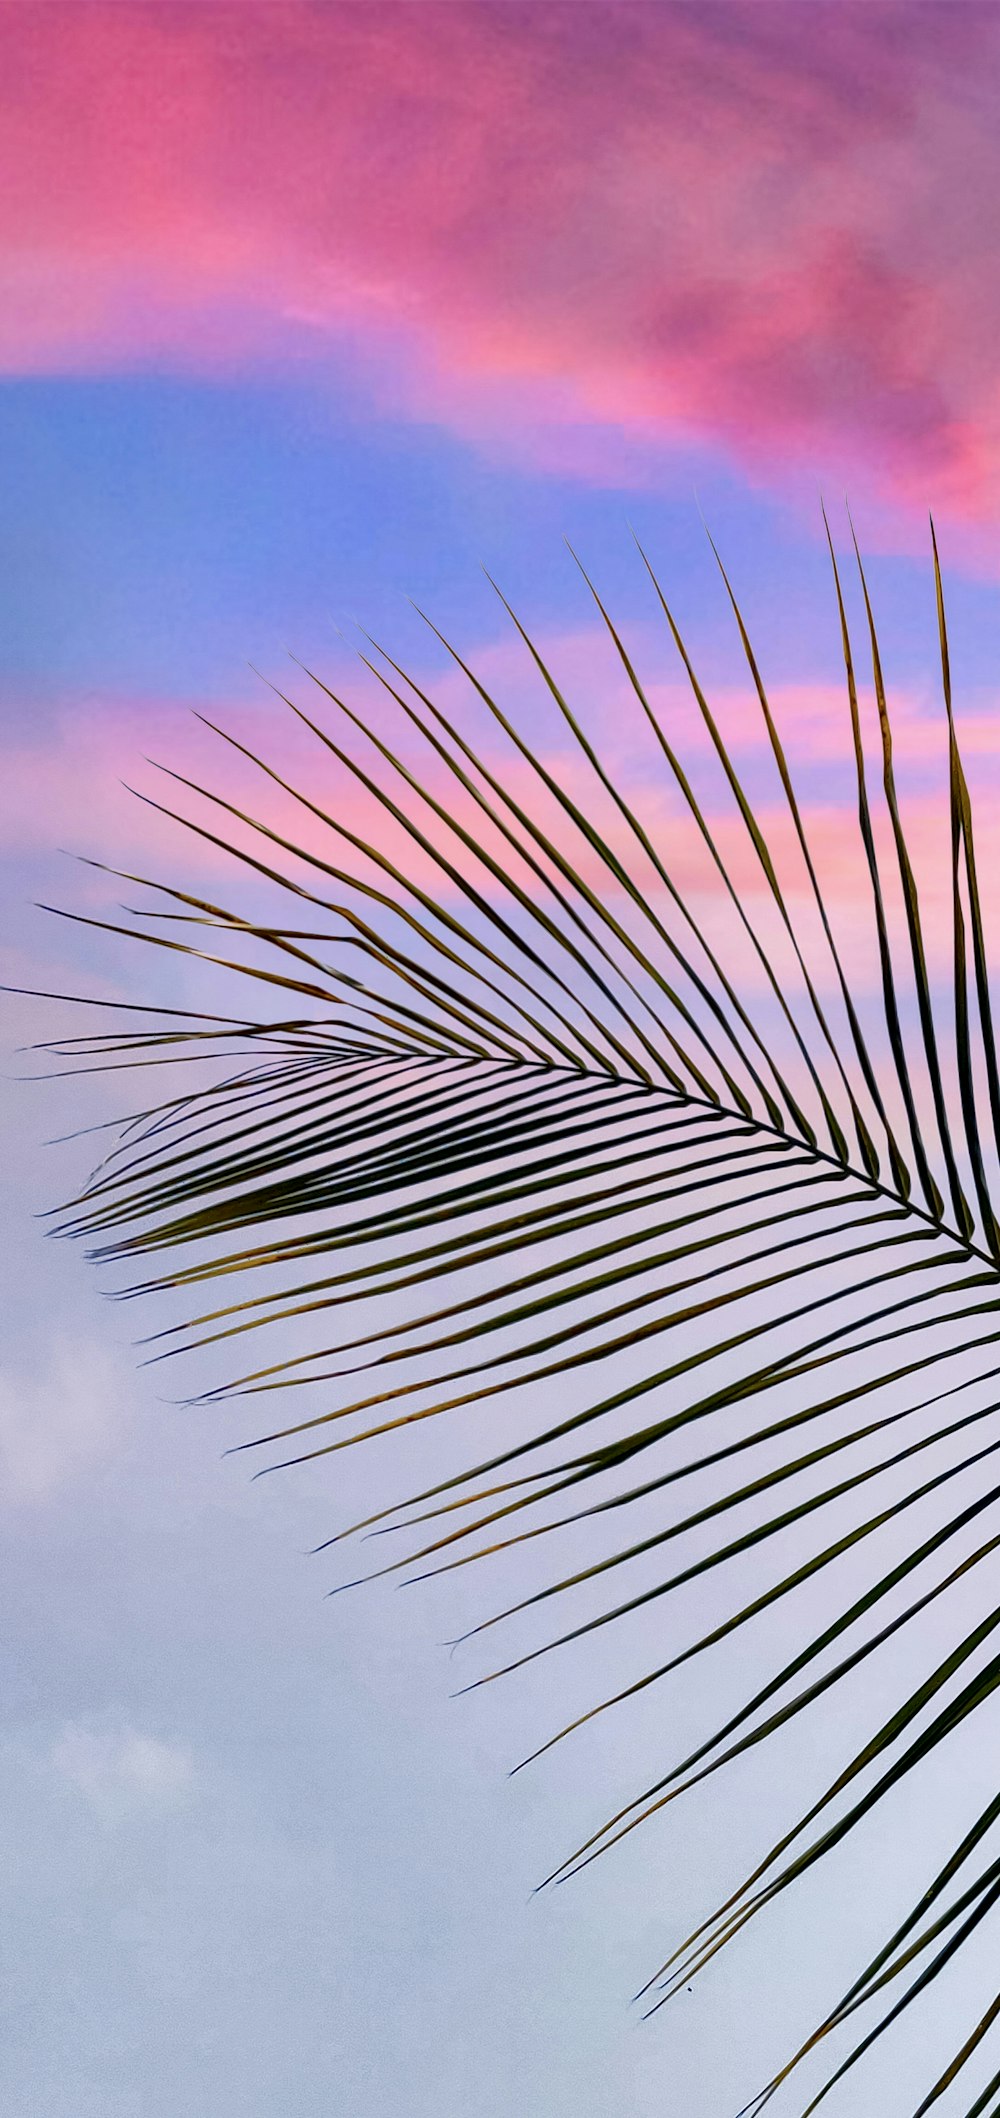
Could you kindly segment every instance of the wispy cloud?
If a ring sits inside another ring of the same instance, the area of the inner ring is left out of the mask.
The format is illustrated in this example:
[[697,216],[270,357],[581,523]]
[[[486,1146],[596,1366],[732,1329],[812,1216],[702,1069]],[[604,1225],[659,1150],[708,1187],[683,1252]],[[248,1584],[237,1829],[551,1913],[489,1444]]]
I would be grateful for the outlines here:
[[112,1451],[124,1424],[128,1399],[128,1373],[100,1343],[70,1335],[68,1329],[51,1343],[44,1359],[33,1365],[9,1365],[0,1370],[0,1459],[5,1497],[12,1504],[46,1501]]
[[600,432],[721,444],[750,469],[855,464],[890,496],[985,521],[1000,507],[1000,409],[995,358],[1000,299],[991,229],[1000,163],[995,117],[1000,27],[992,6],[815,4],[615,5],[372,5],[116,6],[8,10],[3,25],[0,364],[10,371],[164,362],[202,367],[319,361],[337,336],[358,343],[396,401],[485,438],[524,434],[602,476]]
[[59,1779],[77,1792],[102,1823],[112,1825],[138,1813],[174,1808],[190,1798],[195,1788],[196,1776],[193,1756],[187,1746],[166,1741],[128,1725],[106,1726],[75,1720],[66,1723],[51,1744],[48,1763]]

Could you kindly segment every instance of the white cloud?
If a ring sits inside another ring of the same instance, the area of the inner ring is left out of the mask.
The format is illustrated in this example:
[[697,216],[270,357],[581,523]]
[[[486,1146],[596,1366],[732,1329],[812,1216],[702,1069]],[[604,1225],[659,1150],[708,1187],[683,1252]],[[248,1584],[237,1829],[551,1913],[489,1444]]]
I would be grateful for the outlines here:
[[60,1777],[77,1790],[102,1820],[110,1824],[139,1811],[171,1809],[189,1798],[196,1782],[193,1757],[186,1746],[168,1743],[128,1726],[116,1729],[98,1728],[76,1721],[68,1721],[53,1742],[48,1758]]
[[6,1498],[21,1501],[45,1498],[68,1478],[105,1453],[118,1430],[123,1415],[126,1391],[121,1367],[112,1354],[97,1343],[66,1335],[56,1339],[41,1367],[0,1370],[0,1465]]

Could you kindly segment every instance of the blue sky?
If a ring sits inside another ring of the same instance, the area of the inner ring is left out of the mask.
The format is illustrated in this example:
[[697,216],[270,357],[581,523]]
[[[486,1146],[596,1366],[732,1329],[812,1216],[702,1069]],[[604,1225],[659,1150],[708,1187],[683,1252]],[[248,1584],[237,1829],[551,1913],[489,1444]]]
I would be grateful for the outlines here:
[[248,660],[294,648],[323,650],[353,619],[394,636],[409,626],[406,598],[422,601],[440,624],[493,635],[499,615],[478,570],[487,565],[545,630],[580,622],[585,596],[561,540],[572,537],[625,617],[647,609],[649,599],[628,534],[631,523],[667,563],[673,592],[710,640],[719,601],[698,519],[699,501],[720,538],[737,526],[748,591],[782,571],[784,646],[802,627],[802,607],[830,609],[817,553],[818,508],[806,551],[799,521],[762,493],[748,550],[745,489],[712,451],[688,451],[667,463],[654,491],[590,483],[499,461],[433,423],[373,416],[357,378],[332,366],[306,388],[247,380],[222,384],[165,376],[17,379],[0,388],[5,477],[4,685],[10,712],[74,700],[83,691],[192,700],[232,696]]

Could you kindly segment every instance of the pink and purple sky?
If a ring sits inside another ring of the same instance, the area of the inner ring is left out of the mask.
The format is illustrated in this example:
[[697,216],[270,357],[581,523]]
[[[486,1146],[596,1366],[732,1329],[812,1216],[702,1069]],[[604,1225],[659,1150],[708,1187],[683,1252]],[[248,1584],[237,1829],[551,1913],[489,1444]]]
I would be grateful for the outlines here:
[[[843,709],[818,500],[824,493],[841,537],[846,491],[874,572],[898,714],[913,725],[917,838],[940,764],[926,514],[933,506],[944,548],[967,739],[979,754],[983,800],[992,800],[1000,494],[999,282],[995,260],[1000,32],[994,7],[854,4],[522,5],[58,5],[4,7],[0,139],[0,416],[5,464],[2,701],[8,753],[0,809],[17,858],[68,838],[84,785],[88,817],[125,850],[137,834],[116,778],[155,739],[178,756],[191,742],[182,706],[259,707],[263,694],[246,663],[280,672],[287,648],[335,668],[356,620],[423,665],[428,647],[404,600],[411,595],[472,652],[518,663],[478,569],[483,562],[585,687],[598,637],[561,539],[568,534],[640,645],[658,630],[627,526],[644,537],[715,684],[741,683],[697,509],[720,539],[778,693],[812,700],[805,787],[826,836]],[[662,681],[678,675],[656,634]]]
[[[350,686],[360,622],[429,678],[456,714],[463,698],[406,599],[424,606],[523,715],[536,712],[484,563],[547,649],[626,780],[639,775],[585,590],[561,540],[581,552],[670,711],[688,710],[629,532],[633,525],[654,558],[766,814],[765,761],[699,510],[718,540],[751,624],[850,946],[860,883],[846,848],[851,802],[837,632],[818,496],[846,544],[845,492],[871,563],[914,843],[927,874],[931,951],[946,939],[941,720],[927,514],[934,511],[946,572],[961,727],[986,834],[1000,825],[1000,10],[971,0],[567,0],[282,0],[282,5],[5,0],[0,6],[0,827],[5,865],[3,975],[12,984],[125,991],[118,953],[29,909],[33,898],[102,905],[118,891],[75,873],[58,848],[167,866],[172,840],[120,788],[150,754],[215,770],[189,707],[250,727],[272,755],[291,741],[249,663],[284,682],[288,649]],[[36,1144],[106,1105],[7,1084],[11,1195],[5,1268],[12,1326],[1,1388],[14,1571],[10,1701],[0,1769],[20,1851],[6,2108],[47,2118],[304,2118],[336,2108],[357,2117],[653,2118],[669,2060],[683,2118],[707,2118],[763,2067],[755,2013],[774,1970],[731,1995],[745,2049],[735,2073],[687,2022],[639,2040],[619,2005],[662,1931],[636,1900],[642,1857],[541,1918],[520,1909],[560,1829],[566,1781],[502,1797],[499,1775],[535,1724],[448,1709],[437,1651],[443,1610],[325,1607],[297,1553],[325,1532],[330,1491],[250,1493],[207,1435],[159,1405],[77,1259],[42,1245],[29,1222],[63,1181]],[[708,1812],[677,1855],[681,1884],[716,1862]],[[49,1017],[26,1003],[14,1034],[43,1035]],[[486,1847],[472,1897],[462,1834]]]

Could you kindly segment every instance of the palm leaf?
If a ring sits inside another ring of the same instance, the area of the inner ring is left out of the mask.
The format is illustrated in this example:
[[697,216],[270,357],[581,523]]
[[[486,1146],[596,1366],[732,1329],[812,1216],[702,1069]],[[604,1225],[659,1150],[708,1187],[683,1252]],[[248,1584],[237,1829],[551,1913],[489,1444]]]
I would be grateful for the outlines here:
[[[148,1359],[172,1363],[211,1346],[233,1355],[234,1373],[201,1394],[274,1404],[245,1444],[275,1469],[446,1418],[451,1467],[329,1541],[364,1532],[390,1539],[378,1573],[414,1578],[478,1564],[585,1524],[594,1555],[486,1615],[473,1633],[538,1621],[541,1634],[480,1671],[485,1683],[652,1606],[752,1555],[760,1579],[732,1590],[728,1614],[539,1742],[535,1758],[830,1573],[824,1624],[691,1750],[563,1855],[549,1882],[577,1873],[699,1783],[773,1738],[932,1609],[925,1670],[722,1904],[680,1944],[643,1991],[657,2008],[863,1821],[1000,1687],[999,1612],[968,1625],[950,1591],[996,1555],[1000,1538],[1000,1226],[994,1209],[1000,1093],[971,803],[959,750],[940,571],[933,546],[949,789],[953,966],[949,1004],[936,989],[895,777],[889,701],[867,583],[859,573],[872,667],[874,718],[863,713],[843,589],[831,545],[861,846],[872,912],[875,1013],[851,987],[775,718],[734,590],[722,574],[800,866],[787,874],[738,771],[652,565],[646,572],[764,892],[747,891],[620,634],[592,587],[611,653],[678,818],[669,831],[644,821],[512,610],[541,699],[529,736],[439,633],[487,731],[480,744],[374,643],[364,661],[379,682],[375,720],[310,677],[320,709],[284,702],[340,786],[333,800],[298,784],[229,732],[215,731],[283,802],[283,826],[176,772],[165,775],[195,809],[152,803],[240,873],[269,911],[237,911],[151,877],[121,877],[151,897],[109,927],[263,995],[274,1014],[207,1014],[122,1003],[127,1025],[45,1045],[70,1070],[198,1064],[201,1081],[137,1112],[55,1224],[123,1272],[122,1300],[172,1291],[184,1312],[148,1340]],[[992,1799],[908,1915],[747,2110],[761,2110],[822,2041],[862,2017],[861,2035],[806,2106],[810,2111],[944,1970],[1000,1899],[1000,1798]],[[727,944],[679,871],[679,829],[686,814],[734,933]],[[999,2012],[995,2001],[919,2106],[928,2110],[957,2081]],[[868,780],[865,737],[877,739],[891,861],[884,863]],[[1000,2110],[997,2074],[968,2112]],[[910,1508],[922,1524],[915,1545],[898,1550]]]

